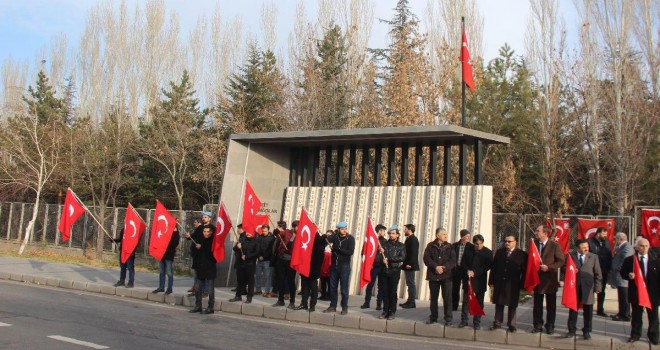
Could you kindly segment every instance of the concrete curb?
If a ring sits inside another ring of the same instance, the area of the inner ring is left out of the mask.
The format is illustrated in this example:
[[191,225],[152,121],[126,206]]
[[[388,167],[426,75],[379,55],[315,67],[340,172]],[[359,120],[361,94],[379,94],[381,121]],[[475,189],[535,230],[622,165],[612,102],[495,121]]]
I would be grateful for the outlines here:
[[[213,309],[219,311],[256,317],[285,320],[295,322],[390,333],[412,335],[433,338],[443,338],[466,341],[515,345],[555,349],[578,350],[616,350],[631,349],[650,350],[654,348],[647,341],[639,341],[632,344],[624,343],[623,340],[597,336],[588,341],[581,338],[564,338],[558,335],[534,334],[523,332],[510,333],[503,329],[495,331],[483,330],[475,330],[471,327],[462,328],[446,327],[439,323],[428,325],[424,322],[399,319],[387,321],[379,319],[375,316],[350,314],[346,315],[316,311],[311,313],[304,310],[290,310],[284,307],[274,307],[267,305],[223,302],[217,299]],[[89,282],[63,280],[42,276],[14,274],[0,271],[0,280],[7,280],[88,292],[129,297],[137,299],[188,307],[194,306],[194,298],[179,294],[153,294],[142,288],[127,289],[122,287],[116,288],[112,286]]]

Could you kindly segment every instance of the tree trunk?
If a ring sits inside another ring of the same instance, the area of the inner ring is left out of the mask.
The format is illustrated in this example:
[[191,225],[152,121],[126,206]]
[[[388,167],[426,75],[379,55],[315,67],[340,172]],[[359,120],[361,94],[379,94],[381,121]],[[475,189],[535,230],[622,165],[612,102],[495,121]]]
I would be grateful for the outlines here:
[[28,243],[34,228],[34,224],[36,221],[38,215],[38,211],[40,200],[41,189],[38,189],[34,206],[32,216],[26,227],[23,241],[20,246],[18,253],[20,255],[22,255]]

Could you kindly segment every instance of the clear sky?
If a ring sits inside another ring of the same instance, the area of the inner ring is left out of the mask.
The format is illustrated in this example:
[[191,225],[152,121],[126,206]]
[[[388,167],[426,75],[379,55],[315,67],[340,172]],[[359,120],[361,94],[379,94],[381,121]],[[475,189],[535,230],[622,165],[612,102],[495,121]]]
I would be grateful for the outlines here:
[[[48,45],[53,37],[62,33],[67,35],[70,45],[77,45],[85,25],[86,13],[99,2],[95,0],[0,0],[0,62],[10,57],[21,62],[27,60],[32,64],[38,60],[38,53]],[[524,36],[527,23],[529,4],[528,0],[477,0],[478,7],[484,18],[484,55],[487,61],[497,56],[498,49],[506,42],[519,54],[524,53]],[[245,30],[259,34],[259,10],[264,0],[164,0],[167,11],[176,11],[179,16],[182,32],[187,34],[193,27],[201,14],[211,16],[218,1],[224,12],[223,19],[231,18],[238,14],[242,15]],[[278,7],[277,39],[279,47],[285,47],[288,34],[291,31],[297,0],[279,0],[274,2]],[[560,11],[566,22],[569,35],[569,42],[575,42],[576,17],[572,1],[560,2]],[[383,47],[387,41],[387,27],[375,20],[370,43],[370,47]],[[396,0],[374,0],[376,18],[391,19]],[[410,0],[411,7],[420,19],[424,21],[424,11],[427,4],[427,0]],[[307,0],[306,7],[310,13],[308,18],[316,18],[316,0]],[[140,0],[126,0],[128,8],[131,12],[137,3],[143,6],[146,1]]]

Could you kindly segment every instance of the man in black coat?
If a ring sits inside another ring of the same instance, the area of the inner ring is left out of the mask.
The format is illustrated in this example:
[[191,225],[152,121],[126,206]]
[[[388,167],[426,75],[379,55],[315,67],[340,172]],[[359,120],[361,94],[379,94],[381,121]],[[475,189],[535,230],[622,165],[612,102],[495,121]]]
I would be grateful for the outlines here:
[[[127,288],[133,288],[134,284],[135,268],[134,270],[135,253],[135,249],[128,258],[124,264],[122,261],[122,250],[123,246],[124,228],[122,228],[120,232],[118,237],[114,239],[110,238],[110,241],[118,244],[118,250],[120,269],[120,278],[118,282],[114,284],[115,287],[124,286]],[[127,272],[129,280],[127,284],[125,284],[125,280]]]
[[[488,286],[487,281],[488,272],[491,268],[493,261],[493,254],[491,250],[484,246],[484,236],[477,234],[473,238],[474,251],[471,258],[466,261],[467,274],[471,282],[472,288],[476,296],[478,301],[482,308],[484,304],[484,296]],[[461,323],[459,327],[462,325],[467,327],[469,315],[469,304],[467,298],[463,299],[461,318]],[[480,329],[481,316],[476,314],[473,318],[473,325],[474,329]]]
[[241,292],[247,289],[247,298],[246,303],[251,303],[254,292],[255,274],[257,260],[260,255],[259,242],[257,238],[255,238],[253,233],[249,232],[245,232],[245,235],[239,238],[239,240],[233,248],[236,260],[235,265],[238,285],[237,286],[235,297],[229,300],[231,302],[242,301]]
[[[201,220],[201,224],[195,227],[192,234],[186,232],[185,235],[186,239],[191,241],[198,242],[203,238],[203,232],[204,228],[210,228],[211,232],[214,233],[216,229],[214,225],[211,224],[211,220],[212,212],[202,212]],[[195,271],[194,276],[194,286],[188,291],[190,296],[195,294],[195,285],[197,285],[197,273],[198,263],[197,258],[199,251],[196,247],[195,243],[190,244],[190,253],[192,261],[192,269]],[[208,286],[202,285],[204,294],[208,293]]]
[[[376,310],[382,310],[383,294],[383,286],[381,286],[381,281],[379,277],[380,272],[384,266],[383,263],[383,254],[377,254],[374,261],[371,272],[371,280],[365,290],[365,299],[364,304],[359,308],[366,309],[370,308],[370,301],[372,297],[374,284],[378,283],[378,287],[376,299]],[[378,236],[379,243],[379,247],[382,247],[387,242],[387,238],[385,236],[387,229],[384,225],[379,224],[374,228]]]
[[415,276],[419,268],[419,241],[415,234],[415,226],[412,224],[406,224],[404,227],[404,233],[406,237],[405,244],[406,256],[403,268],[406,280],[406,285],[408,289],[408,298],[406,302],[399,305],[403,308],[415,308],[416,306],[415,302],[417,294],[416,291],[416,285]]
[[493,303],[496,305],[495,310],[494,320],[491,330],[500,329],[503,322],[504,307],[508,305],[508,319],[507,324],[509,332],[516,332],[516,313],[519,300],[520,291],[524,285],[524,280],[527,262],[527,254],[517,247],[517,237],[512,234],[508,234],[505,238],[504,247],[498,249],[495,254],[489,280],[489,284],[493,290]]
[[[598,257],[603,279],[603,281],[607,281],[609,273],[611,269],[613,253],[610,244],[607,238],[607,229],[604,227],[599,227],[594,236],[588,239],[589,251],[597,255]],[[602,288],[602,291],[597,294],[597,304],[596,313],[598,316],[609,317],[604,311],[604,304],[606,288]]]
[[[324,258],[324,254],[327,243],[324,236],[317,232],[312,249],[309,275],[306,277],[300,273],[302,294],[300,305],[295,308],[295,310],[309,310],[309,312],[314,312],[317,301],[319,291],[318,288],[318,280],[320,276],[321,268]],[[311,300],[309,304],[307,303],[311,295]]]
[[444,228],[438,228],[435,233],[436,239],[432,242],[428,243],[423,254],[423,260],[427,268],[426,278],[429,282],[430,296],[430,310],[431,314],[426,324],[432,324],[438,322],[438,299],[441,289],[442,293],[445,326],[450,326],[453,318],[452,307],[452,272],[456,264],[456,256],[451,244],[447,243],[448,233]]
[[[658,301],[660,271],[658,259],[650,258],[649,250],[650,246],[648,240],[644,238],[638,238],[637,243],[635,248],[637,252],[633,255],[625,259],[620,272],[621,277],[629,281],[628,286],[628,298],[632,307],[631,324],[631,333],[628,342],[634,342],[640,339],[642,330],[642,317],[645,307],[641,306],[638,297],[638,289],[634,279],[642,278],[646,285],[651,305],[651,309],[646,309],[649,324],[647,334],[649,341],[654,345],[658,345],[659,337],[658,308]],[[634,263],[633,259],[637,259],[643,276],[638,276],[634,271]]]
[[[463,290],[463,296],[464,302],[467,297],[467,279],[468,263],[472,257],[474,250],[474,245],[470,242],[471,238],[471,233],[466,229],[462,229],[460,232],[460,240],[452,244],[457,260],[457,264],[452,273],[453,277],[452,302],[453,311],[457,311],[461,298],[461,290]],[[460,322],[464,327],[467,323]]]
[[262,232],[257,238],[259,250],[259,256],[257,261],[256,272],[255,295],[264,295],[265,297],[269,296],[272,289],[272,273],[271,260],[273,256],[273,246],[275,242],[275,237],[269,230],[269,225],[263,225],[261,228]]
[[405,246],[399,241],[400,233],[397,225],[393,225],[388,230],[389,240],[379,248],[379,253],[384,256],[383,260],[384,268],[381,270],[379,278],[382,279],[381,285],[383,286],[384,298],[383,312],[379,318],[381,319],[394,320],[396,312],[397,293],[401,272],[401,268],[405,260],[406,255]]
[[[210,227],[203,227],[202,236],[193,247],[197,250],[198,267],[197,270],[197,280],[195,288],[195,307],[189,311],[192,313],[214,314],[214,280],[216,276],[216,263],[217,263],[212,251],[213,241],[214,237]],[[209,296],[207,308],[203,310],[202,307],[203,287],[204,285],[208,286],[208,296]]]

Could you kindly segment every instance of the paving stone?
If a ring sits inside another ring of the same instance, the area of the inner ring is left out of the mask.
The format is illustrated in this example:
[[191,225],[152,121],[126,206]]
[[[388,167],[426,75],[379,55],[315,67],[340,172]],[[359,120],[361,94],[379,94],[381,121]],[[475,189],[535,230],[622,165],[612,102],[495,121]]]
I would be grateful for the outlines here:
[[119,296],[128,297],[132,297],[132,291],[133,289],[122,287],[116,287],[116,289],[115,294]]
[[[86,288],[87,291],[96,293],[100,293],[101,291],[101,287],[103,287],[99,284],[93,283],[87,283]],[[35,281],[36,283],[36,278]]]
[[65,280],[60,280],[59,282],[59,286],[60,288],[71,289],[73,288],[73,281]]
[[72,289],[83,291],[85,291],[86,290],[87,282],[75,281],[74,281],[72,285]]
[[[639,341],[632,343],[625,343],[626,340],[616,339],[612,339],[612,350],[648,350],[652,347],[650,343],[643,339]],[[658,347],[653,347],[656,348]]]
[[160,301],[161,303],[165,300],[165,296],[162,294],[155,294],[149,293],[149,291],[145,289],[138,288],[135,288],[131,289],[131,298],[146,300],[151,294],[156,299],[150,299],[148,300]]
[[116,288],[112,286],[108,286],[102,285],[100,289],[100,291],[102,294],[115,295],[116,291]]
[[411,320],[396,319],[394,320],[388,320],[386,330],[389,333],[400,334],[413,335],[415,327],[415,322]]
[[30,283],[34,283],[34,280],[35,276],[33,275],[28,275],[24,274],[22,278],[23,282]]
[[[218,299],[217,298],[214,302],[213,309],[215,311],[222,311],[222,309],[225,303],[227,303],[227,301],[222,301]],[[208,305],[208,300],[206,303],[207,307]]]
[[560,349],[565,349],[570,350],[575,349],[575,337],[567,338],[565,336],[556,334],[552,335],[548,335],[542,332],[541,339],[541,347],[547,348]]
[[236,302],[222,301],[221,304],[221,309],[223,312],[236,313],[240,315],[242,307],[241,309],[242,302]]
[[6,271],[0,271],[0,279],[9,280],[11,275],[11,273]]
[[506,344],[507,338],[507,331],[503,329],[494,330],[482,329],[475,331],[475,340],[482,342],[502,344]]
[[334,322],[335,314],[333,313],[326,313],[315,311],[317,312],[310,312],[310,323],[315,324],[317,324],[329,326],[334,326]]
[[286,315],[286,308],[284,307],[280,307],[264,306],[263,310],[264,314],[264,317],[274,319],[285,319]]
[[306,323],[309,323],[310,314],[308,310],[295,310],[287,309],[285,319],[290,321]]
[[575,342],[575,348],[578,350],[610,350],[612,347],[612,338],[606,337],[596,336],[592,335],[592,339],[588,340],[584,340],[579,332]]
[[60,280],[56,278],[47,278],[46,283],[46,285],[54,287],[59,287]]
[[414,334],[418,336],[433,337],[440,338],[444,337],[444,328],[445,328],[442,324],[436,323],[428,325],[424,322],[419,322],[415,322],[415,329]]
[[519,345],[531,347],[540,347],[540,333],[531,333],[523,332],[519,331],[515,333],[508,333],[507,340],[507,344],[512,345]]
[[450,339],[463,340],[467,340],[472,341],[475,339],[474,330],[472,327],[459,328],[455,327],[445,327],[444,333],[444,337]]
[[342,315],[336,312],[334,322],[334,326],[345,328],[351,328],[358,329],[360,326],[360,316],[358,315],[352,314]]
[[23,275],[18,273],[10,273],[9,279],[13,281],[23,282]]
[[183,295],[182,304],[184,306],[191,307],[195,305],[195,298],[191,296],[186,296],[188,295],[184,296]]
[[384,319],[379,319],[375,317],[368,315],[363,315],[360,319],[359,324],[359,328],[365,330],[381,332],[385,332],[387,328],[387,321]]
[[181,294],[170,294],[165,296],[165,303],[169,304],[170,305],[182,305],[183,295]]
[[248,304],[242,303],[241,313],[245,315],[263,317],[264,313],[264,305],[254,304],[255,303]]
[[47,278],[44,276],[35,276],[34,281],[35,284],[44,285],[48,284],[47,283]]

